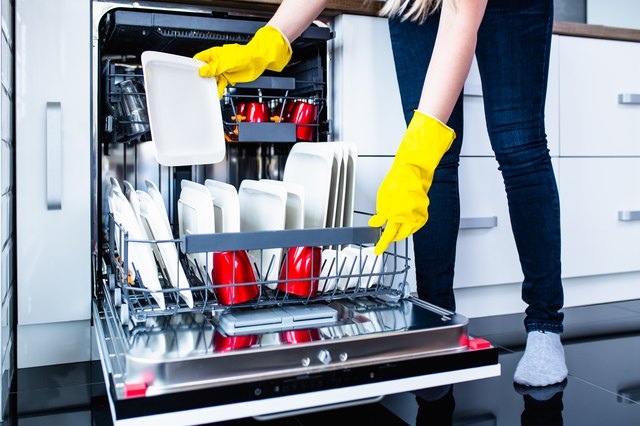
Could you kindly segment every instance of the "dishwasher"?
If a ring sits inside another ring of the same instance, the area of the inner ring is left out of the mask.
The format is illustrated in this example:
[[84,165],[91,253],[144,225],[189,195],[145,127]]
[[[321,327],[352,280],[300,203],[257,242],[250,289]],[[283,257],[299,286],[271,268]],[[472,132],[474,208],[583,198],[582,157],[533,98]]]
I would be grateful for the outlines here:
[[[288,154],[296,140],[331,144],[331,25],[317,21],[292,44],[293,59],[281,73],[266,73],[256,81],[231,87],[221,101],[227,151],[225,159],[216,165],[165,167],[155,161],[149,126],[144,115],[124,115],[121,107],[123,96],[144,97],[140,53],[150,50],[190,56],[205,48],[226,43],[246,43],[267,20],[263,14],[206,7],[149,3],[94,2],[92,13],[93,158],[93,202],[94,279],[93,321],[114,424],[196,424],[248,417],[262,419],[378,401],[385,395],[499,375],[498,350],[485,340],[467,335],[468,319],[412,297],[407,280],[409,256],[407,240],[394,243],[377,259],[378,267],[366,267],[362,257],[330,259],[341,268],[310,268],[316,272],[305,279],[325,290],[308,296],[292,296],[285,290],[293,283],[286,274],[274,282],[256,279],[257,297],[229,306],[217,297],[221,285],[213,284],[207,269],[186,260],[194,255],[249,250],[261,257],[275,250],[285,251],[298,247],[331,248],[350,246],[361,253],[375,245],[381,230],[354,226],[297,230],[177,235],[179,182],[215,179],[237,186],[245,179],[281,179]],[[164,241],[133,240],[107,208],[106,193],[114,179],[140,189],[147,180],[156,185],[162,195],[176,238]],[[166,271],[159,269],[160,290],[150,290],[131,278],[127,256],[132,245],[173,244],[186,271],[193,300],[187,307],[178,290],[166,285]],[[302,125],[289,122],[245,122],[237,118],[241,102],[257,98],[282,117],[286,104],[300,99],[317,107],[316,120]],[[126,92],[122,82],[127,81],[138,91]],[[256,277],[270,276],[258,267]]]

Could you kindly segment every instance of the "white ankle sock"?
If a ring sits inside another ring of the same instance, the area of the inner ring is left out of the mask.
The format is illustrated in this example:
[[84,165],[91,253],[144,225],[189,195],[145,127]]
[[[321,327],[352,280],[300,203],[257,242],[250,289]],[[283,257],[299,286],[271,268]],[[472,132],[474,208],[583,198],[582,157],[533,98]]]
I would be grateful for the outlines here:
[[519,362],[514,375],[514,381],[519,384],[529,386],[547,386],[561,382],[566,378],[568,373],[565,361],[564,352],[559,334],[548,332],[534,331],[528,333],[525,352],[522,358]]

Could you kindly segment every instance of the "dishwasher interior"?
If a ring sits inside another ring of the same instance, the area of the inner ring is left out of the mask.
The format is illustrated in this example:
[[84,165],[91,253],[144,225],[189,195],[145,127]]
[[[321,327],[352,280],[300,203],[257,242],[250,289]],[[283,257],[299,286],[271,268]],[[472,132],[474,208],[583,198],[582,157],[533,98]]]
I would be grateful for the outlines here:
[[[182,232],[178,224],[181,220],[180,190],[183,179],[201,184],[210,179],[240,187],[242,180],[282,179],[287,157],[296,142],[326,142],[331,140],[330,79],[331,28],[321,23],[315,24],[292,44],[293,59],[281,73],[267,73],[253,82],[229,87],[221,101],[226,141],[226,158],[216,165],[165,167],[156,163],[145,105],[140,55],[148,49],[191,57],[203,49],[226,43],[246,43],[265,20],[248,13],[113,7],[99,18],[94,63],[97,82],[95,119],[97,124],[96,242],[94,324],[115,421],[178,411],[200,409],[370,384],[462,369],[495,368],[484,376],[496,375],[497,351],[493,348],[470,350],[466,318],[411,297],[406,279],[409,267],[408,241],[394,242],[382,256],[373,256],[372,249],[381,233],[379,229],[344,226],[324,228],[202,234]],[[155,188],[161,195],[173,233],[166,240],[138,239],[118,219],[109,204],[108,193],[125,182],[131,191]],[[157,288],[142,280],[143,275],[128,259],[141,246],[152,247],[157,263]],[[215,269],[222,268],[219,258],[232,265],[249,262],[250,278],[236,276],[235,269],[230,281],[220,282]],[[290,253],[302,250],[308,255],[308,275],[292,277]],[[221,415],[218,411],[214,418],[222,419],[287,410],[285,405]],[[298,104],[312,109],[312,119],[300,122],[291,119],[291,110]],[[246,106],[257,103],[268,111],[267,118],[253,119]],[[159,247],[170,247],[176,258],[171,264],[160,260]],[[184,271],[182,285],[170,286],[173,267]],[[354,256],[341,256],[343,247],[351,247]],[[292,409],[310,405],[306,402],[292,405]],[[293,288],[313,289],[301,293]]]

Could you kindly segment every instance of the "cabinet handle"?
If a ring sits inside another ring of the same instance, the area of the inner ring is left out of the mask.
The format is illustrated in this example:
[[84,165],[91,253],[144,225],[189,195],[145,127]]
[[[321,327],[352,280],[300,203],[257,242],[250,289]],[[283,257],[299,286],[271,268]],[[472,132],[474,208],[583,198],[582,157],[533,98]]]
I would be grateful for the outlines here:
[[46,198],[48,210],[61,210],[62,190],[62,111],[60,102],[47,102],[46,107]]
[[621,221],[625,222],[630,221],[640,221],[640,211],[619,211],[618,214],[618,220]]
[[640,105],[640,94],[632,93],[622,93],[618,95],[618,103],[621,104],[636,105]]
[[497,227],[498,218],[495,215],[490,217],[479,217],[461,218],[459,229],[482,229],[493,228]]

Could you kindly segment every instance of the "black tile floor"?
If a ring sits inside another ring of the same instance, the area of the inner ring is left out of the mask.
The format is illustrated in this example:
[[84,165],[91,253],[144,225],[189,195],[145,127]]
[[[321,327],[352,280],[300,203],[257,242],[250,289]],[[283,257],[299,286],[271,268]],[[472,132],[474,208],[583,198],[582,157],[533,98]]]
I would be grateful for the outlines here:
[[[640,300],[566,309],[564,345],[570,376],[562,386],[528,393],[514,387],[512,378],[526,338],[522,323],[523,315],[512,315],[472,320],[470,330],[472,335],[485,337],[501,348],[500,361],[503,374],[499,377],[454,385],[450,388],[436,389],[424,394],[430,401],[421,400],[420,405],[413,394],[405,393],[387,396],[381,403],[304,415],[271,421],[241,420],[224,423],[231,425],[326,425],[336,426],[349,423],[383,425],[473,425],[478,426],[501,425],[587,425],[640,425]],[[98,362],[20,370],[11,393],[10,414],[2,424],[24,426],[57,425],[110,425],[110,416]]]

